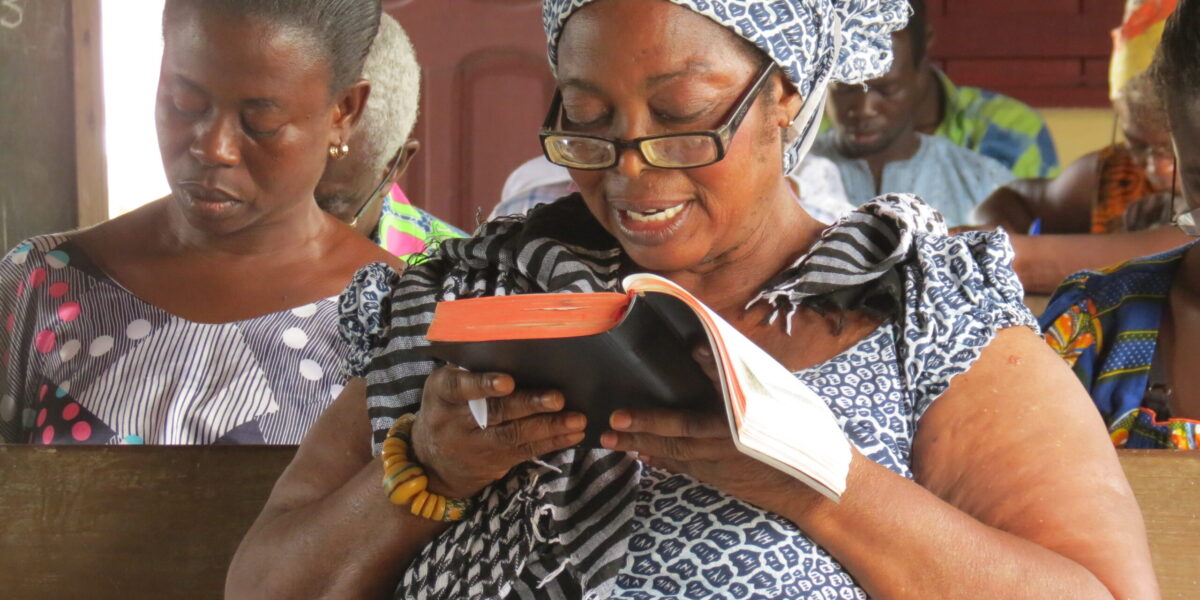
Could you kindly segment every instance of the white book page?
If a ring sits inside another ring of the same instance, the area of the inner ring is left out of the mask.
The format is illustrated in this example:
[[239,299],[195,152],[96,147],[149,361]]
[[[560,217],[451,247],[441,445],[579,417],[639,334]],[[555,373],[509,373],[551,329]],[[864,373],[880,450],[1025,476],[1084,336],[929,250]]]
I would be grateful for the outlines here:
[[[850,445],[832,413],[823,400],[782,365],[726,321],[674,283],[652,274],[637,274],[624,278],[623,285],[628,290],[666,289],[674,294],[691,298],[705,313],[703,321],[713,347],[727,354],[728,362],[735,373],[725,373],[723,357],[717,357],[727,414],[735,442],[741,451],[794,476],[836,502],[844,491],[852,456]],[[734,414],[732,380],[739,382],[746,408],[739,420]]]

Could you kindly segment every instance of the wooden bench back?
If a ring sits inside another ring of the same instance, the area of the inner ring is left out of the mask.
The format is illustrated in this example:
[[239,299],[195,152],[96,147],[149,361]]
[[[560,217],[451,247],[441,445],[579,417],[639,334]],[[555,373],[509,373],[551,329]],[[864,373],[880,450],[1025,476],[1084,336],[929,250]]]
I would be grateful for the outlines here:
[[0,445],[0,597],[18,599],[50,598],[127,599],[147,598],[208,599],[221,598],[228,564],[238,544],[261,509],[273,485],[295,453],[295,447],[204,446],[72,446],[50,447]]
[[[206,447],[47,447],[0,446],[0,596],[11,598],[220,598],[229,560],[244,534],[261,509],[273,484],[294,455],[295,447],[210,446]],[[1121,461],[1141,505],[1164,598],[1200,598],[1200,452],[1121,451]]]
[[1140,505],[1144,517],[1155,567],[1164,600],[1200,598],[1200,452],[1152,450],[1124,450],[1118,452],[1123,467]]

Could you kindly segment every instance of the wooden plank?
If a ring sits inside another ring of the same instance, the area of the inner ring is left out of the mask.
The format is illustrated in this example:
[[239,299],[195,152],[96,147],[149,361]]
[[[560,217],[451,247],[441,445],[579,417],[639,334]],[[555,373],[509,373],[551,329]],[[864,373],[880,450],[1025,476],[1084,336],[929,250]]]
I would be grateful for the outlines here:
[[1111,106],[1108,97],[1107,86],[1039,87],[1013,86],[1000,86],[990,89],[1017,99],[1034,107],[1051,108],[1105,108]]
[[294,455],[295,447],[267,446],[0,446],[0,514],[0,589],[4,598],[178,599],[221,598],[227,566],[240,540],[261,509],[274,483]]
[[1111,53],[1111,39],[1108,33],[1115,23],[1105,16],[1045,14],[1031,19],[1028,15],[1006,16],[972,14],[940,19],[936,24],[937,38],[931,54],[937,58],[1067,58],[1104,57]]
[[1055,14],[1078,15],[1081,11],[1080,0],[989,0],[985,1],[977,0],[966,2],[959,0],[946,3],[946,15],[950,16],[973,15],[1010,15]]
[[1083,65],[1081,60],[1073,58],[1063,59],[952,59],[946,61],[946,72],[954,82],[963,85],[991,88],[1002,86],[1041,86],[1052,87],[1080,85],[1086,83],[1083,76]]
[[108,216],[106,154],[104,134],[103,71],[102,65],[100,0],[72,0],[72,15],[74,39],[75,141],[77,196],[77,227],[89,226],[106,220]]
[[1153,450],[1125,450],[1118,452],[1123,467],[1141,508],[1147,528],[1151,552],[1164,600],[1195,598],[1200,587],[1200,452]]
[[0,163],[0,251],[6,251],[23,239],[34,235],[72,229],[76,223],[72,24],[69,0],[14,0],[0,4],[0,84],[0,141],[3,145],[4,159]]

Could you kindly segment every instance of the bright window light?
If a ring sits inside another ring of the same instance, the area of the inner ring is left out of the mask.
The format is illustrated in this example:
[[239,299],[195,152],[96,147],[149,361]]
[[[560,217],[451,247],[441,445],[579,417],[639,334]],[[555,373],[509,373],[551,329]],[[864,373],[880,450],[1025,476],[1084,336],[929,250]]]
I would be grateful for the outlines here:
[[164,0],[101,0],[101,17],[106,160],[107,166],[109,217],[116,217],[169,193],[159,154],[154,121],[155,95],[162,51],[161,18]]

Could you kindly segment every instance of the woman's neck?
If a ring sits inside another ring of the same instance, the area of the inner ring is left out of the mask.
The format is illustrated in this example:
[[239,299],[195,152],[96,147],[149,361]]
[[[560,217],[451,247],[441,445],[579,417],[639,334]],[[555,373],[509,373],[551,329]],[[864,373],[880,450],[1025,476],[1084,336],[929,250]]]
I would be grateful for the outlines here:
[[741,317],[747,304],[757,295],[768,281],[789,266],[811,247],[825,226],[809,216],[799,204],[786,179],[782,179],[772,204],[776,209],[767,212],[742,243],[694,268],[683,271],[662,274],[682,286],[729,321]]
[[165,224],[161,241],[169,251],[207,255],[226,255],[242,257],[256,257],[285,252],[291,255],[308,251],[318,255],[321,251],[320,244],[311,243],[325,235],[332,224],[329,217],[314,202],[301,204],[265,217],[256,222],[235,231],[216,233],[196,227],[186,217],[176,202],[168,197],[162,204],[162,212],[159,217]]

